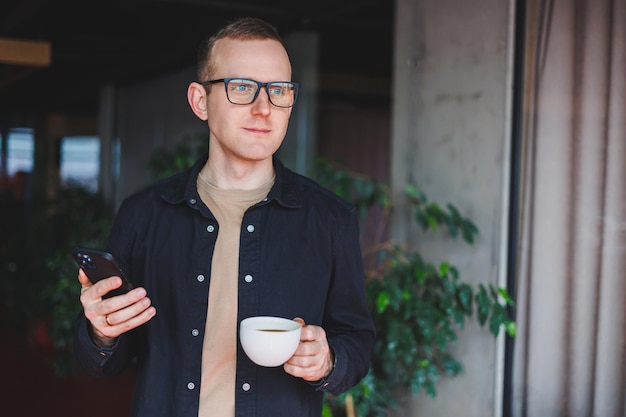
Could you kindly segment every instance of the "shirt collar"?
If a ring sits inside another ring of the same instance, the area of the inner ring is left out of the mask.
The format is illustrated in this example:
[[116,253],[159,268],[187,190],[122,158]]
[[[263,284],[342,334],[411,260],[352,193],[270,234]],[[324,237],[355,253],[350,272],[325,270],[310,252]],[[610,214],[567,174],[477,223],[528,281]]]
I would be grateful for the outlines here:
[[[208,159],[208,153],[205,153],[191,168],[163,181],[161,185],[162,189],[161,196],[167,202],[173,204],[178,204],[187,201],[193,204],[200,199],[197,189],[197,178],[202,168],[206,163]],[[302,191],[297,181],[295,181],[297,174],[286,168],[278,158],[274,156],[273,163],[276,175],[275,182],[268,195],[268,201],[275,201],[287,208],[299,208],[302,204]]]

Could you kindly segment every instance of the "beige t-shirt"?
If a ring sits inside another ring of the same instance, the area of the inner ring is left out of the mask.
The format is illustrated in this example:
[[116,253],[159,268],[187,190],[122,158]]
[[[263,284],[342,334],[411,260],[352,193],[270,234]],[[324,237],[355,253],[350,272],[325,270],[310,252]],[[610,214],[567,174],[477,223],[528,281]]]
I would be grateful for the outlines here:
[[218,221],[219,229],[212,260],[211,278],[208,299],[208,308],[202,356],[202,375],[200,392],[199,417],[235,417],[235,397],[237,337],[238,271],[240,228],[244,213],[251,206],[264,199],[269,192],[274,182],[274,178],[255,190],[227,190],[218,188],[206,180],[206,173],[204,168],[197,179],[198,191],[203,202],[207,205]]

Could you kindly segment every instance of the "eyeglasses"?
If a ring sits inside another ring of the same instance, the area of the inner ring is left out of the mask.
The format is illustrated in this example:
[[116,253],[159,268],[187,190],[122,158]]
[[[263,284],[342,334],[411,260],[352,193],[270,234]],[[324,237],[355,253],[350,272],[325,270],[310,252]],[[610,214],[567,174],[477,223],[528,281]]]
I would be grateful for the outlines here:
[[261,88],[265,87],[270,103],[277,107],[286,108],[291,107],[295,104],[297,97],[299,88],[299,84],[295,82],[279,81],[265,82],[265,83],[249,79],[235,78],[224,78],[222,79],[211,80],[199,83],[204,86],[223,82],[228,100],[233,104],[240,105],[245,105],[253,103],[257,98]]

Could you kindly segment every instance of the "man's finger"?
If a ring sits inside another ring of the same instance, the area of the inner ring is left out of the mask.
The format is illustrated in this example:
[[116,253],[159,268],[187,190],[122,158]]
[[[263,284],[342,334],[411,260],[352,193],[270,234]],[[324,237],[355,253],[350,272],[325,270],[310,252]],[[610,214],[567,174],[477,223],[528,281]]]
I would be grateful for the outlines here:
[[85,273],[82,268],[79,268],[78,275],[78,279],[80,283],[83,288],[91,286],[92,284]]
[[96,292],[98,296],[102,297],[111,291],[118,288],[122,285],[122,281],[120,277],[115,276],[113,277],[107,278],[98,282],[95,286],[97,291]]

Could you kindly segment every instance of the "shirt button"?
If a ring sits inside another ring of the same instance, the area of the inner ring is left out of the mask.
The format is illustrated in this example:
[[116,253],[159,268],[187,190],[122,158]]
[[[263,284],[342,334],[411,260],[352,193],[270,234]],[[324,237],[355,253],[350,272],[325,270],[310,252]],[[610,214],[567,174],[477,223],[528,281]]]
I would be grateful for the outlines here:
[[193,390],[195,388],[195,384],[193,382],[189,382],[187,385],[187,387],[189,390]]
[[199,274],[197,277],[197,281],[199,282],[203,282],[205,280],[205,276],[203,274]]
[[247,283],[249,283],[253,281],[253,279],[252,275],[249,275],[249,274],[245,276],[244,279]]
[[194,337],[198,336],[199,334],[199,330],[197,329],[193,329],[191,333]]
[[247,227],[247,231],[251,233],[254,232],[255,228],[254,225],[248,225]]
[[215,228],[213,225],[208,225],[206,229],[206,230],[210,233],[214,232]]
[[242,390],[246,392],[250,390],[251,387],[249,383],[248,384],[247,382],[242,385]]
[[195,205],[196,203],[196,199],[192,198],[189,200],[189,202],[190,204]]

